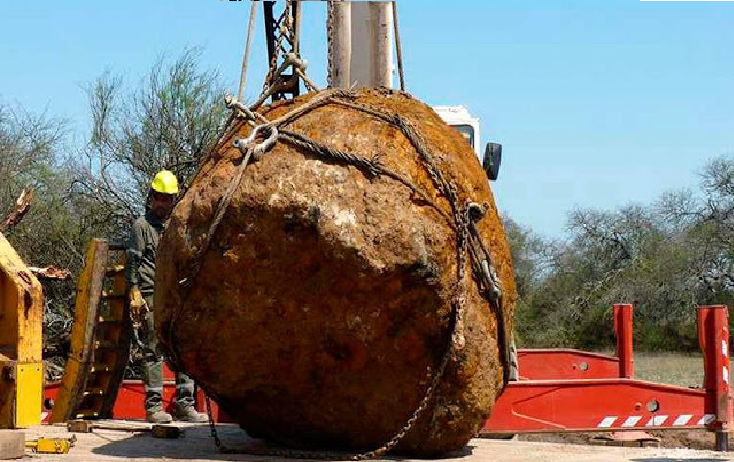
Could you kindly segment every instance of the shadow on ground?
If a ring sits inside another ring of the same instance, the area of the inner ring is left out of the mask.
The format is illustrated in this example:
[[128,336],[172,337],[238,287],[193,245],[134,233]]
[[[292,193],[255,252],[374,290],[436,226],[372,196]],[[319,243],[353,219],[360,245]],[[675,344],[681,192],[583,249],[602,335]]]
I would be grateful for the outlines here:
[[[181,438],[171,439],[153,438],[150,432],[136,433],[120,439],[108,439],[108,443],[92,449],[92,454],[107,456],[122,457],[132,459],[159,459],[163,458],[187,460],[214,460],[243,461],[253,460],[259,456],[247,454],[223,454],[218,450],[207,426],[186,427],[184,434]],[[228,445],[235,447],[243,447],[256,444],[260,441],[248,437],[246,433],[237,427],[233,426],[218,426],[219,436]],[[103,438],[107,436],[100,432],[96,435]]]
[[[272,456],[268,451],[274,447],[268,446],[261,440],[251,438],[237,426],[219,426],[218,434],[228,452],[223,453],[218,450],[207,426],[186,427],[183,437],[174,439],[153,438],[150,433],[137,433],[117,439],[113,439],[101,433],[95,433],[97,437],[104,439],[107,443],[92,449],[92,453],[96,455],[119,457],[130,459],[170,459],[193,460],[262,461],[264,457]],[[461,451],[445,455],[441,460],[451,459],[455,460],[471,456],[475,447],[469,445]],[[385,458],[386,460],[403,461],[410,459],[398,456]],[[349,454],[344,453],[343,460],[349,460]],[[308,457],[298,457],[302,460],[309,460]]]

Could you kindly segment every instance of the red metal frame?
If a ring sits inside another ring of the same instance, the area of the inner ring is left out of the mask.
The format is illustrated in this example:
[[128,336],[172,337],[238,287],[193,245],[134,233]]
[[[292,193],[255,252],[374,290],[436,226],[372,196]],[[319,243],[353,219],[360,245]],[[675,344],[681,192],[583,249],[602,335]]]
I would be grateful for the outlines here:
[[[694,389],[656,383],[634,379],[633,326],[633,309],[631,304],[617,304],[613,311],[615,332],[617,339],[616,356],[612,356],[570,349],[518,350],[520,381],[510,382],[496,402],[493,413],[483,426],[482,433],[503,434],[547,432],[600,431],[617,431],[647,429],[704,429],[716,432],[717,449],[727,450],[728,446],[727,432],[734,419],[734,407],[730,393],[729,376],[730,369],[728,311],[725,305],[703,306],[698,309],[698,336],[704,359],[704,387]],[[141,381],[125,381],[120,389],[113,412],[116,419],[144,419],[144,388]],[[166,366],[164,370],[164,406],[171,412],[175,405],[175,376]],[[228,421],[227,416],[212,402],[212,413],[215,421]],[[198,410],[205,411],[205,394],[198,389],[195,401]],[[49,384],[46,388],[46,398],[54,399],[59,384]],[[46,415],[43,422],[48,422],[51,415]]]
[[616,356],[571,349],[518,349],[518,356],[520,380],[561,380],[584,379],[621,378],[632,378],[634,374],[633,331],[633,308],[631,304],[615,304],[613,310],[614,328],[617,340],[616,351]]
[[[113,410],[114,419],[131,420],[146,420],[144,407],[145,393],[143,382],[139,380],[125,380],[120,386]],[[164,381],[163,404],[165,410],[171,413],[175,411],[176,386],[175,381],[175,375],[164,363],[163,372]],[[54,401],[60,387],[60,381],[46,384],[44,406]],[[231,421],[224,412],[220,411],[216,402],[211,400],[212,415],[215,422],[227,422]],[[206,412],[205,396],[204,391],[197,387],[195,397],[195,407],[200,412]],[[45,406],[42,420],[44,424],[50,423],[53,410]]]
[[617,338],[617,357],[574,350],[518,350],[520,381],[510,382],[496,403],[491,416],[484,424],[483,432],[492,434],[573,431],[615,431],[647,429],[705,429],[717,432],[717,449],[728,448],[727,432],[734,416],[729,384],[729,336],[727,307],[722,305],[700,307],[698,311],[699,342],[703,352],[705,377],[703,388],[693,389],[633,379],[634,372],[632,304],[614,305],[614,325]]

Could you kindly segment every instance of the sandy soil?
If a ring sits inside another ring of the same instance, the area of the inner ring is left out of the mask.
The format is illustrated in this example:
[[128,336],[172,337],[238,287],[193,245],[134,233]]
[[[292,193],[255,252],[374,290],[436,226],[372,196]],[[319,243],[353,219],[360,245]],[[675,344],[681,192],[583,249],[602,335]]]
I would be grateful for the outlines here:
[[[152,438],[149,433],[99,430],[89,434],[77,434],[77,442],[68,455],[34,455],[32,460],[67,462],[100,462],[130,460],[145,462],[168,460],[210,461],[215,460],[250,461],[280,460],[262,455],[236,454],[220,454],[215,447],[207,426],[182,425],[186,428],[184,438],[167,440]],[[639,462],[652,462],[700,460],[730,460],[734,458],[734,453],[722,453],[684,449],[606,447],[545,442],[505,441],[482,439],[473,439],[464,452],[442,460],[472,462],[509,462],[522,461],[565,462],[571,459],[586,462],[630,461]],[[253,446],[255,440],[250,439],[237,427],[230,425],[219,425],[220,436],[228,447]],[[45,426],[25,430],[27,440],[40,436],[53,437],[70,436],[65,428]],[[406,459],[392,459],[408,462]]]
[[[713,451],[715,447],[715,436],[713,433],[704,431],[677,430],[675,431],[654,431],[648,432],[653,436],[660,438],[660,447],[665,448],[678,449],[682,448]],[[567,443],[584,445],[589,443],[592,438],[600,433],[577,433],[559,434],[549,433],[547,434],[540,434],[518,435],[517,441],[529,442]]]

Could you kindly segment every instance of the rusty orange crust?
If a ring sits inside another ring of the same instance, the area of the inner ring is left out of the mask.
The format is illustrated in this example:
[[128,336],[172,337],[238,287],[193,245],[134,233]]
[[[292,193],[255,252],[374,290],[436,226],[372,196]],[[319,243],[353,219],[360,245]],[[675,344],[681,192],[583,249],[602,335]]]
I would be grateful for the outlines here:
[[[456,289],[456,244],[448,201],[437,191],[413,146],[397,128],[355,109],[329,104],[300,116],[285,128],[334,147],[369,158],[378,154],[383,164],[429,194],[441,213],[413,195],[405,185],[384,176],[370,178],[354,166],[320,157],[281,140],[258,161],[249,165],[195,277],[189,271],[221,198],[235,175],[242,156],[231,142],[250,133],[243,123],[231,130],[222,148],[210,156],[175,211],[158,249],[156,292],[156,325],[163,347],[251,434],[300,447],[372,449],[389,440],[408,420],[424,396],[432,374],[447,350],[452,297]],[[502,386],[502,366],[497,346],[497,323],[494,315],[480,295],[467,265],[467,282],[461,295],[466,300],[465,327],[466,347],[452,354],[436,396],[397,449],[405,454],[433,455],[462,448],[486,419]],[[407,118],[424,138],[445,177],[456,185],[461,206],[467,200],[489,203],[490,211],[479,227],[503,282],[505,311],[511,315],[516,299],[509,249],[486,176],[471,148],[426,105],[403,93],[361,89],[356,101],[398,113]],[[310,100],[311,94],[264,109],[263,114],[271,120]],[[181,279],[194,277],[190,290],[182,290]]]

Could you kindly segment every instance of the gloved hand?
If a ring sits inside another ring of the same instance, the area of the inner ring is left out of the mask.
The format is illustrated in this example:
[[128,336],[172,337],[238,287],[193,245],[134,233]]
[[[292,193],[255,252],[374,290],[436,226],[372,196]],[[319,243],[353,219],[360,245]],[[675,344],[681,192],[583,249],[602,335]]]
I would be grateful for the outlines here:
[[141,313],[146,307],[146,303],[142,296],[140,290],[136,288],[132,288],[129,293],[130,301],[130,309],[131,317],[135,320],[139,321]]

